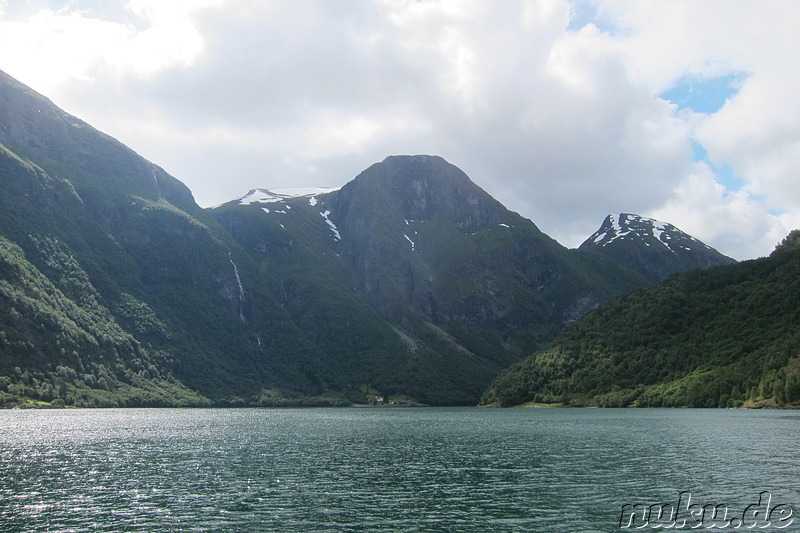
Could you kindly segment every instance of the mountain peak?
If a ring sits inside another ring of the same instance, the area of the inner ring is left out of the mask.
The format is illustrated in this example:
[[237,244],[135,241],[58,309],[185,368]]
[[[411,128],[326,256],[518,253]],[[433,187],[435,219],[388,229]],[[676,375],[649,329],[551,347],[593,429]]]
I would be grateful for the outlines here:
[[677,254],[680,250],[691,251],[693,248],[711,250],[709,246],[680,230],[671,224],[635,214],[625,213],[608,215],[601,226],[581,247],[588,243],[602,247],[606,246],[617,240],[637,240],[643,242],[646,246],[660,245]]
[[401,154],[397,155],[390,155],[384,158],[384,160],[380,163],[403,162],[413,162],[419,164],[450,164],[443,157],[435,155],[420,154],[412,155],[406,155]]
[[347,198],[358,204],[365,203],[399,220],[448,220],[453,223],[464,233],[474,233],[499,223],[508,223],[508,210],[476,184],[460,169],[439,156],[421,155],[393,155],[371,166],[342,188],[340,198]]
[[734,262],[734,260],[721,254],[716,250],[671,224],[631,213],[608,214],[599,229],[578,247],[582,250],[593,250],[609,257],[623,266],[643,275],[652,282],[659,282],[674,273],[695,268],[705,268]]

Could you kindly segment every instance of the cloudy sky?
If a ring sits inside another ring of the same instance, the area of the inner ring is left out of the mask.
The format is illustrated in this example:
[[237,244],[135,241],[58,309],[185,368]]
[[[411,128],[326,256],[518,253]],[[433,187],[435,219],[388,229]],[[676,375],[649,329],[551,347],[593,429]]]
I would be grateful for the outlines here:
[[593,232],[608,213],[632,212],[670,222],[738,260],[767,255],[790,230],[800,227],[800,2],[779,0],[109,0],[0,0],[0,68],[51,99],[59,106],[118,139],[186,183],[202,206],[219,204],[257,187],[338,186],[389,154],[437,154],[461,168],[481,187],[568,247],[575,247]]

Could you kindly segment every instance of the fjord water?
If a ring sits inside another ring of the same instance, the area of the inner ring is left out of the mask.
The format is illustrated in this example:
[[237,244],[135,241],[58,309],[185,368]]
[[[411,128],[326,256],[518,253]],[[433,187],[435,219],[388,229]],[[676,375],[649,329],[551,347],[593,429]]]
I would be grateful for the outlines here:
[[679,491],[688,491],[695,502],[721,504],[738,509],[757,502],[761,491],[770,491],[773,503],[800,505],[800,413],[791,411],[610,409],[362,409],[165,409],[0,411],[0,531],[286,531],[307,532],[361,531],[568,532],[619,531],[620,510],[624,504],[677,502]]

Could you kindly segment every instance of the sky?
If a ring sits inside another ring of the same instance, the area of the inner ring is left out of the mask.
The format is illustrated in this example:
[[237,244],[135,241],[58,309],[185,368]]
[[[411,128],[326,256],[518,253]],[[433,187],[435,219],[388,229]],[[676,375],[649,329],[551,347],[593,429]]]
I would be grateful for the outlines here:
[[118,139],[188,185],[200,206],[212,206],[242,196],[252,188],[336,187],[390,154],[438,154],[463,170],[476,184],[567,247],[576,247],[598,228],[607,214],[629,212],[668,222],[738,260],[767,256],[792,229],[800,228],[800,61],[800,2],[775,0],[0,0],[0,68],[52,100],[55,104]]

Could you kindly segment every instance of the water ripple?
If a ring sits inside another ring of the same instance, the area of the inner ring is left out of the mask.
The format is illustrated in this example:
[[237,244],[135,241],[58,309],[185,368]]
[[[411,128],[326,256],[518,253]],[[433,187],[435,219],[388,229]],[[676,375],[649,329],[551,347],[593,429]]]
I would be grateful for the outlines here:
[[800,450],[800,414],[712,410],[639,410],[311,409],[141,410],[0,411],[0,531],[87,531],[378,531],[563,532],[616,530],[622,504],[673,502],[681,490],[710,502],[729,501],[741,508],[765,489],[785,503],[800,504],[800,494],[794,469]]

